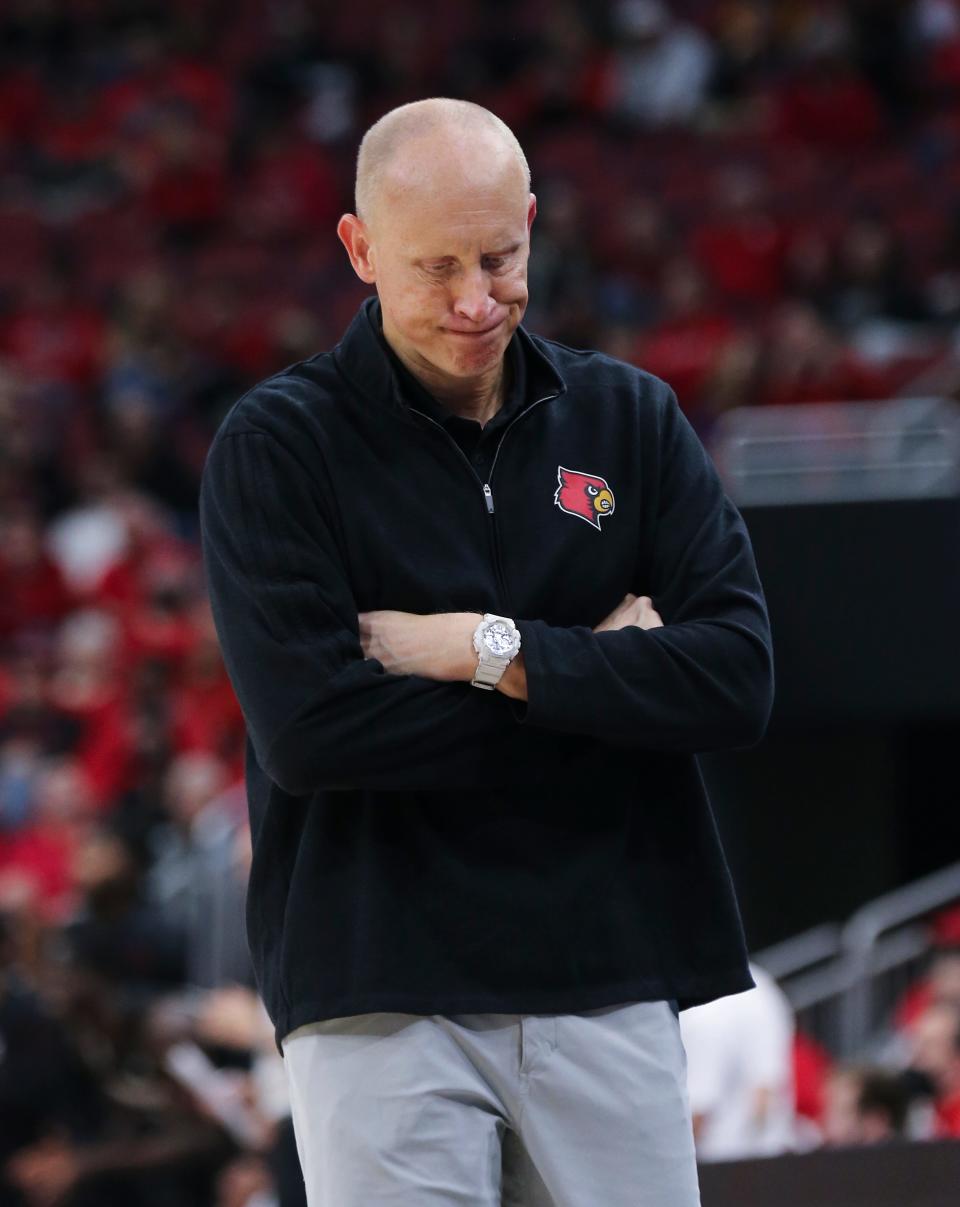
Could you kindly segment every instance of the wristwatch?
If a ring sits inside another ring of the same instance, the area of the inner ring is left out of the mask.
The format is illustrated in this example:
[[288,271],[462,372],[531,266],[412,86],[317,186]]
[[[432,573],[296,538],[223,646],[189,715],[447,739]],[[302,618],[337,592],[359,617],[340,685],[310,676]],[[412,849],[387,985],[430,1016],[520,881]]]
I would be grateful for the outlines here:
[[495,688],[506,668],[520,650],[520,633],[511,618],[485,612],[473,635],[473,645],[478,654],[478,666],[471,683],[475,687],[491,690]]

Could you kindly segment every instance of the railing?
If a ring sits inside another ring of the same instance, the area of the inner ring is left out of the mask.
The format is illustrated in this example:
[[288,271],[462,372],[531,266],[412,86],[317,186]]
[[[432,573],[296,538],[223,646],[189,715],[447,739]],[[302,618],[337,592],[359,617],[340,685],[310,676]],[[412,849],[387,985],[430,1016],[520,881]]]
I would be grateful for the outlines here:
[[921,961],[930,943],[924,928],[916,924],[932,911],[960,899],[960,862],[912,884],[885,895],[857,911],[844,927],[842,940],[849,974],[849,986],[844,996],[842,1045],[845,1051],[853,1051],[880,1025],[893,1002],[898,988],[904,988],[912,972]]
[[776,978],[793,1006],[800,1026],[841,1058],[850,1058],[867,1053],[901,994],[918,975],[931,944],[923,920],[934,911],[960,900],[960,862],[871,902],[853,914],[844,927],[822,926],[755,954],[753,958]]
[[738,505],[790,504],[911,498],[952,497],[960,492],[960,404],[944,397],[890,399],[865,402],[814,403],[735,408],[719,418],[709,446],[729,493]]

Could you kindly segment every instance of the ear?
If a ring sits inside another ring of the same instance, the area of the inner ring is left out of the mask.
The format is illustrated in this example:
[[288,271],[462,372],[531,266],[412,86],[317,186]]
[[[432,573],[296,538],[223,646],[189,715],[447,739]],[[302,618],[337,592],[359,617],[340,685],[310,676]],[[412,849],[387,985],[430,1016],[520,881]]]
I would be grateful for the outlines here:
[[528,236],[537,212],[537,204],[535,194],[531,193],[528,206],[527,220],[526,227],[527,225]]
[[361,219],[356,215],[348,213],[341,216],[337,226],[337,235],[345,247],[352,266],[358,277],[367,284],[375,284],[376,274],[371,253],[371,242],[365,226]]

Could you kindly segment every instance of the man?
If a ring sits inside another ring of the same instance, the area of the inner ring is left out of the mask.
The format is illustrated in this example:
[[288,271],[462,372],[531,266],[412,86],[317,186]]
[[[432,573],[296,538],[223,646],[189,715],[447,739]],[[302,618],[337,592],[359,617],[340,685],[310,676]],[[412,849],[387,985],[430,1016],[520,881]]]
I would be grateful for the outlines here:
[[337,229],[359,278],[376,288],[338,345],[259,384],[230,411],[210,450],[200,499],[209,587],[227,666],[249,725],[248,782],[254,850],[246,917],[258,980],[285,1058],[309,1203],[316,1205],[434,1204],[687,1207],[699,1201],[677,1009],[751,987],[736,903],[693,752],[756,743],[771,710],[772,668],[767,614],[746,530],[667,385],[598,353],[574,352],[523,330],[529,234],[536,207],[524,156],[510,130],[482,107],[436,97],[391,111],[366,133],[357,159],[356,210]]

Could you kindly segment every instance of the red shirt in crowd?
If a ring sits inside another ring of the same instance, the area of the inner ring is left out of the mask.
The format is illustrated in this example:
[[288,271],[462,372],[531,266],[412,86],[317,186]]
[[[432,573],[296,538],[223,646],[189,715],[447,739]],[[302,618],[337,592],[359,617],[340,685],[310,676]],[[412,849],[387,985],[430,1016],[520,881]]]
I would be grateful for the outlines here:
[[635,362],[649,372],[669,382],[685,409],[694,408],[700,392],[722,352],[736,336],[736,326],[732,320],[718,311],[702,310],[694,314],[667,319],[652,326],[639,343],[635,356]]
[[37,626],[54,627],[76,604],[58,566],[44,554],[31,567],[11,566],[4,558],[0,550],[0,639],[10,636],[20,628]]
[[781,89],[776,99],[774,134],[782,138],[796,140],[839,151],[856,149],[875,142],[882,131],[882,117],[878,101],[863,79],[852,71],[831,72],[814,68],[811,74],[794,80]]
[[703,223],[694,229],[691,236],[692,253],[716,287],[732,298],[759,303],[773,301],[782,293],[782,278],[786,239],[783,229],[768,214],[760,213],[719,219]]

